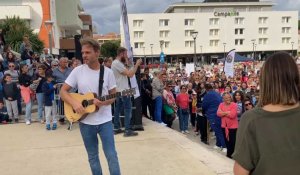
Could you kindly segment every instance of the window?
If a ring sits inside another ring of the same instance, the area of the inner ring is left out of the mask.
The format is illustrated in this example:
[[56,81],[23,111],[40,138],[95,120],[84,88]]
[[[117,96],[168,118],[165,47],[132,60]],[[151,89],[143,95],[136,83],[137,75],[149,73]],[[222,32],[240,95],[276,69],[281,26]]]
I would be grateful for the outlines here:
[[195,30],[185,30],[185,36],[187,37],[191,37],[192,36],[192,32]]
[[159,26],[162,27],[168,26],[169,22],[170,21],[166,19],[163,19],[159,20]]
[[235,24],[241,25],[239,24],[244,24],[244,18],[235,18]]
[[185,19],[185,26],[193,26],[194,24],[194,19]]
[[290,23],[291,19],[291,17],[282,17],[282,23],[286,24]]
[[210,36],[218,36],[219,34],[219,29],[210,29],[210,30],[209,34],[210,32]]
[[139,48],[139,43],[134,43],[134,48]]
[[170,44],[170,42],[164,42],[164,46],[165,48],[169,48]]
[[143,37],[143,33],[145,32],[142,31],[134,31],[134,38],[142,38]]
[[135,42],[134,44],[134,48],[137,48],[135,49],[140,48],[144,47],[144,43],[142,42]]
[[259,34],[263,35],[267,34],[268,28],[259,28]]
[[194,45],[194,41],[185,41],[185,47],[193,47]]
[[210,40],[210,46],[213,47],[217,47],[219,44],[219,40]]
[[290,37],[283,37],[282,39],[282,43],[285,44],[289,44],[291,39]]
[[269,18],[266,17],[259,17],[258,21],[260,25],[261,24],[266,24],[267,23],[267,19]]
[[169,31],[160,31],[160,37],[163,38],[167,38],[169,35]]
[[238,29],[240,28],[236,29],[235,30],[235,34],[238,35],[243,35],[244,33],[244,29]]
[[143,20],[133,20],[133,26],[136,27],[142,27]]
[[210,20],[209,24],[210,22],[210,25],[218,25],[219,23],[219,19],[217,18],[210,18],[209,22]]
[[244,39],[235,39],[235,45],[243,45],[244,41]]
[[267,38],[259,38],[258,43],[261,45],[266,45],[268,40]]
[[283,27],[282,29],[282,33],[285,34],[289,34],[291,30],[291,28],[289,27]]

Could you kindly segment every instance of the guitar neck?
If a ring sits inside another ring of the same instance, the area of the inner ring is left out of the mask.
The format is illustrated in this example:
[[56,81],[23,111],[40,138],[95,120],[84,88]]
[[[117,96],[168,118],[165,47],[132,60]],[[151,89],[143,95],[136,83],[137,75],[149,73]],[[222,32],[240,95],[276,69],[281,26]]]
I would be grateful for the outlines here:
[[119,97],[120,95],[121,97],[121,92],[116,92],[118,93],[107,95],[102,97],[98,97],[98,98],[100,101],[104,101]]

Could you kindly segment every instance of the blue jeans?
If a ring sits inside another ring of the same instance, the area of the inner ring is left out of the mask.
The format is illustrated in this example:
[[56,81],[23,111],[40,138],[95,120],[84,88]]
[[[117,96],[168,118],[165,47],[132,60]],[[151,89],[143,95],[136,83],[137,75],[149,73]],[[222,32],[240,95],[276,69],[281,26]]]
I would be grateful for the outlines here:
[[115,146],[113,131],[112,123],[111,121],[106,123],[98,125],[90,125],[84,124],[80,122],[79,124],[81,133],[83,140],[88,156],[90,167],[93,175],[102,175],[102,170],[99,158],[99,150],[98,138],[97,134],[99,134],[101,139],[102,144],[102,148],[106,157],[108,163],[109,169],[111,175],[121,175],[120,170],[118,158]]
[[36,95],[38,106],[38,119],[41,120],[43,119],[43,111],[44,107],[43,109],[44,103],[44,93],[37,93]]
[[222,130],[221,125],[221,119],[217,116],[209,116],[207,117],[209,122],[212,129],[215,133],[216,139],[216,146],[223,148],[226,148],[226,146]]
[[161,114],[162,116],[162,107],[163,105],[162,96],[159,96],[155,98],[155,109],[154,113],[155,121],[159,123],[162,123]]
[[189,109],[183,109],[179,108],[178,110],[179,122],[180,127],[180,131],[184,131],[188,130],[189,113]]
[[30,98],[30,101],[26,104],[26,108],[25,115],[26,120],[30,121],[31,119],[31,115],[32,105],[32,101]]
[[131,97],[123,96],[124,97],[119,97],[117,98],[115,103],[114,118],[114,128],[116,129],[120,129],[120,113],[122,109],[124,109],[125,121],[125,130],[129,130],[131,129],[130,120],[131,122],[132,112]]

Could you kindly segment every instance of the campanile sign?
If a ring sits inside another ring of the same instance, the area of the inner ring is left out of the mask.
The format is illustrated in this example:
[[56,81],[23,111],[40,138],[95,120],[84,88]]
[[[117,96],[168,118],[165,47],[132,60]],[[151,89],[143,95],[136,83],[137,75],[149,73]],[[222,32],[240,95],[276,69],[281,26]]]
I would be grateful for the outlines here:
[[214,12],[214,16],[217,17],[226,17],[224,18],[229,17],[234,17],[239,16],[239,12],[237,11],[232,11],[230,12]]

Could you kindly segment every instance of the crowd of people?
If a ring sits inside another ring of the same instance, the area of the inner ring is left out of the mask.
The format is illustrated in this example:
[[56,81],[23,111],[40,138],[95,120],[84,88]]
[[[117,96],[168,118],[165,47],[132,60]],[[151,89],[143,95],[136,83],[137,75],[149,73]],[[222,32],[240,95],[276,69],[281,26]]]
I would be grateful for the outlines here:
[[[259,80],[260,72],[263,62],[256,62],[254,67],[252,63],[240,63],[235,65],[235,77],[230,77],[225,75],[222,63],[218,65],[210,65],[199,68],[189,74],[178,66],[174,69],[169,69],[165,66],[161,69],[151,74],[148,68],[145,69],[142,75],[141,91],[143,102],[142,101],[143,115],[146,117],[171,128],[173,122],[177,117],[179,120],[179,129],[182,134],[189,134],[189,128],[194,131],[196,135],[200,135],[201,142],[208,144],[209,140],[208,135],[210,130],[214,132],[216,140],[216,144],[214,148],[227,153],[227,157],[231,158],[235,148],[236,135],[242,115],[247,111],[252,109],[258,105],[259,100],[260,84]],[[206,126],[209,122],[209,127]]]
[[[34,101],[37,101],[38,115],[38,122],[46,123],[46,129],[51,130],[55,130],[57,127],[57,121],[56,117],[58,113],[56,106],[61,106],[61,101],[55,101],[54,96],[54,92],[66,79],[73,69],[81,64],[80,60],[74,58],[71,61],[65,57],[58,59],[49,54],[48,49],[44,49],[42,54],[38,54],[33,52],[28,36],[24,36],[23,41],[20,47],[20,54],[18,58],[14,51],[12,51],[10,46],[6,45],[1,51],[0,56],[1,60],[0,61],[0,108],[0,119],[2,124],[19,122],[20,115],[25,114],[25,124],[30,125],[32,121],[31,113]],[[25,112],[22,108],[22,102],[25,102]],[[63,117],[59,119],[61,123],[65,122]],[[52,128],[50,125],[50,121],[52,121]]]

